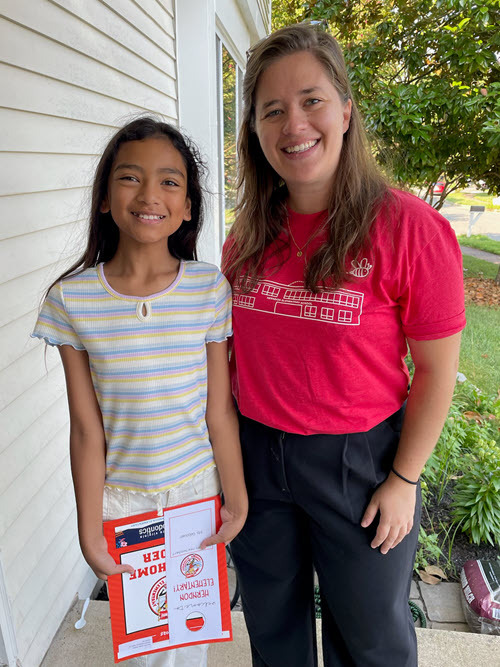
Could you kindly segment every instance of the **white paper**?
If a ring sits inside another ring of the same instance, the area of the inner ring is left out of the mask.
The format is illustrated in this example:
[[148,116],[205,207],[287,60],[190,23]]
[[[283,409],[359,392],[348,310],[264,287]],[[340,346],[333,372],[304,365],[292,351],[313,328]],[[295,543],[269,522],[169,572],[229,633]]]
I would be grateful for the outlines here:
[[186,508],[187,512],[178,515],[169,513],[168,525],[166,522],[165,528],[169,530],[169,541],[168,541],[171,558],[191,552],[199,549],[200,544],[204,538],[211,535],[215,530],[215,517],[213,509],[209,507],[201,507],[206,503],[201,503],[194,508]]
[[169,633],[171,644],[195,642],[222,638],[220,598],[216,547],[212,546],[204,550],[198,549],[202,540],[215,533],[215,503],[213,499],[199,504],[164,511],[165,525],[166,579],[168,606]]

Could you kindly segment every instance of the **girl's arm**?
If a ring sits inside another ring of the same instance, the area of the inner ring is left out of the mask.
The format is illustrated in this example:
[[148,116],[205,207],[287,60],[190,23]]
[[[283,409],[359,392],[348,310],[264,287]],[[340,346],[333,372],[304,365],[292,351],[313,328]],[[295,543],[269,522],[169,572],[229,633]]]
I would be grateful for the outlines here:
[[70,451],[71,465],[77,508],[79,539],[83,555],[98,578],[106,580],[109,575],[125,572],[133,572],[133,567],[117,565],[108,551],[102,528],[103,496],[105,473],[105,438],[100,409],[96,397],[91,377],[87,352],[74,349],[69,345],[61,345],[59,348],[65,372],[70,415]]
[[[415,365],[415,371],[408,398],[400,440],[393,465],[394,469],[409,480],[417,480],[438,439],[445,421],[451,402],[456,381],[461,334],[459,333],[443,339],[419,341],[408,339],[411,355]],[[391,472],[385,482],[379,486],[372,497],[361,523],[363,527],[369,526],[380,511],[380,518],[376,534],[371,544],[374,549],[380,546],[381,553],[385,554],[402,541],[412,528],[416,496],[416,486],[404,481]]]
[[248,502],[244,478],[237,417],[232,398],[230,383],[227,341],[219,343],[207,343],[207,383],[208,387],[206,421],[221,482],[224,499],[224,504],[221,510],[222,525],[218,533],[204,540],[201,545],[203,548],[221,542],[229,543],[239,532],[245,523],[248,509]]

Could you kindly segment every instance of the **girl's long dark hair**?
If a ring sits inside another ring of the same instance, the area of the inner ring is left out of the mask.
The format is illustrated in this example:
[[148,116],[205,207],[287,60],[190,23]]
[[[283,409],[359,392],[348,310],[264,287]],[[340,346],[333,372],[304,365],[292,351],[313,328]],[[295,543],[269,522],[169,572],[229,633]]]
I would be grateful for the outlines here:
[[182,157],[187,172],[187,194],[191,203],[191,221],[184,220],[179,229],[168,238],[168,250],[175,258],[190,260],[197,259],[196,245],[203,221],[203,193],[201,182],[205,167],[196,146],[173,126],[150,116],[145,116],[133,120],[116,132],[109,142],[97,166],[92,188],[90,218],[87,245],[81,257],[51,284],[48,291],[60,280],[70,275],[77,274],[100,263],[111,260],[117,250],[119,238],[119,231],[110,213],[101,213],[101,206],[107,195],[109,178],[113,163],[121,146],[128,142],[161,137],[167,138]]
[[345,133],[338,167],[332,180],[326,225],[329,237],[308,262],[304,274],[305,286],[315,293],[324,281],[336,288],[349,278],[346,268],[346,258],[354,259],[369,242],[370,228],[382,204],[392,197],[385,179],[376,166],[370,151],[360,115],[353,99],[341,48],[332,36],[313,27],[299,24],[281,29],[259,42],[251,49],[243,82],[243,112],[238,144],[239,167],[238,192],[235,220],[229,238],[233,240],[224,259],[223,269],[231,283],[242,277],[241,284],[251,285],[253,281],[244,279],[259,277],[265,250],[279,236],[287,216],[286,203],[288,192],[286,186],[264,156],[255,129],[255,97],[260,75],[273,63],[285,56],[305,51],[311,53],[322,66],[343,101],[352,100],[352,108],[349,128]]

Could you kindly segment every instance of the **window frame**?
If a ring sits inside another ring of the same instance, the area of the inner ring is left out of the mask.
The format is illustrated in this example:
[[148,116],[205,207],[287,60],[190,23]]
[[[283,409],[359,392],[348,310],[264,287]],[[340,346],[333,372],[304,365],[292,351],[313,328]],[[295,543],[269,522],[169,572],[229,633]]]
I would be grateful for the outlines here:
[[[235,108],[235,138],[237,144],[241,121],[242,101],[241,93],[244,70],[241,60],[232,46],[231,41],[219,25],[216,30],[216,57],[217,79],[217,132],[218,152],[219,156],[217,174],[218,216],[217,225],[222,248],[226,234],[225,216],[226,212],[225,178],[224,141],[224,114],[223,85],[223,46],[234,62],[236,67],[235,88],[236,103]],[[236,169],[238,167],[236,154]]]

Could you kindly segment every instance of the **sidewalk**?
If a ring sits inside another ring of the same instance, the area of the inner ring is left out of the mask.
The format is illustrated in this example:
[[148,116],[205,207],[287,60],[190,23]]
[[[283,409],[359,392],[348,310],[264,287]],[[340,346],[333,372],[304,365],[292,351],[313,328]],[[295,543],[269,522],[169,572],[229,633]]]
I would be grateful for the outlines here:
[[461,245],[462,254],[472,256],[495,264],[500,265],[500,255]]
[[[442,583],[436,586],[420,584],[412,586],[412,594],[420,606],[424,605],[429,624],[433,629],[417,629],[419,653],[419,667],[500,667],[500,637],[470,633],[464,622],[459,595],[459,584]],[[75,630],[74,625],[78,619],[84,602],[78,600],[69,611],[40,667],[113,667],[113,660],[109,616],[109,603],[100,601],[91,601],[86,616],[87,624],[82,630]],[[209,652],[208,667],[251,667],[251,661],[249,644],[242,612],[232,611],[234,641],[211,645]],[[130,664],[124,661],[122,665]]]
[[461,588],[459,583],[451,583],[445,582],[435,585],[431,585],[420,582],[412,581],[410,593],[410,599],[414,602],[424,611],[427,622],[427,628],[438,630],[450,630],[458,632],[471,632],[466,622],[461,605]]

